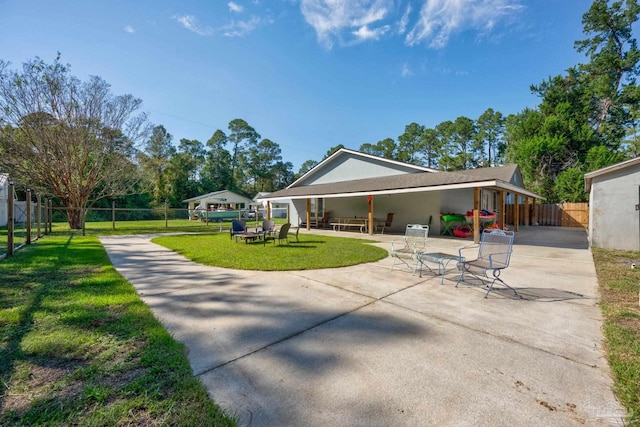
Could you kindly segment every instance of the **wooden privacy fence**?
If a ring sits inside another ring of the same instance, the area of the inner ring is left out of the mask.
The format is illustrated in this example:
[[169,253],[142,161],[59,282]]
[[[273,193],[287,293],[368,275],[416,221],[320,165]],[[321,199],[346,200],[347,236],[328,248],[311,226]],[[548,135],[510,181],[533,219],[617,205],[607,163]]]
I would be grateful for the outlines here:
[[[579,227],[588,228],[589,210],[588,203],[562,203],[560,204],[519,204],[519,224],[524,225],[558,226],[567,227]],[[505,211],[507,224],[515,224],[515,205],[506,205]]]

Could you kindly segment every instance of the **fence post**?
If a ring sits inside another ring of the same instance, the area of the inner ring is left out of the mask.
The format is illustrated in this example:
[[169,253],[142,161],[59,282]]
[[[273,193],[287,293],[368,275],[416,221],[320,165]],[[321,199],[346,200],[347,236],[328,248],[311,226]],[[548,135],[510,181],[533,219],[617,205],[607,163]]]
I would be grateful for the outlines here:
[[30,189],[27,189],[26,192],[26,244],[31,244],[31,224],[32,220],[31,207],[31,199],[32,193]]
[[165,228],[168,228],[168,205],[166,199],[165,202],[164,208],[165,222]]
[[8,212],[7,235],[7,256],[12,256],[14,253],[14,186],[14,182],[9,182],[8,191]]
[[45,198],[43,202],[43,209],[44,217],[43,221],[44,225],[44,234],[47,235],[48,233],[48,199]]
[[37,210],[36,214],[37,228],[37,237],[38,239],[42,237],[41,232],[41,222],[42,218],[41,211],[41,198],[40,194],[36,194],[36,202]]
[[52,222],[53,208],[53,204],[51,199],[50,198],[48,202],[49,216],[48,229],[50,234],[52,231]]
[[115,230],[116,228],[115,222],[116,218],[115,213],[115,200],[116,199],[112,200],[112,229]]

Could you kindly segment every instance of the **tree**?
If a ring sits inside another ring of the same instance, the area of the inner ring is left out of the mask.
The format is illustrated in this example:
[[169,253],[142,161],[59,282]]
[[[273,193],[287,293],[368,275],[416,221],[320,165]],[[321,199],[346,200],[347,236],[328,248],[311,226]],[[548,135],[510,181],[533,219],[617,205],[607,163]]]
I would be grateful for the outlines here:
[[167,201],[170,190],[170,181],[168,175],[168,170],[171,157],[175,154],[176,150],[172,143],[172,135],[168,133],[162,124],[153,128],[151,136],[146,142],[144,148],[145,152],[139,154],[140,162],[150,185],[153,198],[153,204],[158,206]]
[[261,137],[247,122],[241,119],[234,119],[229,123],[228,128],[230,132],[227,138],[228,142],[232,145],[231,175],[233,179],[233,190],[239,190],[244,180],[244,172],[238,167],[245,163],[245,149],[249,146],[254,146]]
[[203,144],[197,140],[181,139],[179,144],[177,153],[173,154],[169,160],[167,172],[170,187],[169,198],[171,206],[179,206],[182,200],[196,196],[202,193],[202,188],[200,184],[200,176],[205,157],[205,152]]
[[274,191],[275,166],[282,162],[281,151],[279,145],[268,139],[262,139],[256,146],[252,147],[248,150],[248,167],[253,183],[253,192]]
[[374,144],[365,143],[361,145],[359,151],[373,155],[383,157],[389,159],[395,159],[397,147],[395,141],[391,138],[386,138]]
[[435,128],[425,128],[422,135],[422,150],[423,164],[428,167],[433,168],[437,168],[442,152],[443,142]]
[[636,0],[616,1],[610,3],[606,0],[595,0],[582,18],[583,32],[589,37],[582,40],[576,41],[574,45],[577,51],[585,53],[589,59],[588,63],[579,65],[579,69],[583,74],[583,84],[587,85],[590,93],[595,101],[595,107],[592,114],[592,125],[597,134],[601,136],[605,142],[617,145],[624,134],[624,127],[630,120],[628,106],[637,104],[640,99],[636,90],[636,80],[640,58],[640,51],[632,34],[632,26],[638,19],[640,8]]
[[306,173],[318,164],[318,161],[312,160],[305,160],[307,161],[303,162],[296,175],[296,179],[300,177]]
[[59,56],[49,65],[39,58],[24,63],[21,71],[10,71],[8,62],[0,61],[0,167],[10,167],[22,184],[57,197],[66,209],[67,220],[71,228],[82,229],[87,211],[97,200],[131,193],[139,178],[132,159],[136,143],[144,137],[147,122],[145,114],[137,114],[142,101],[130,95],[113,96],[108,84],[96,75],[83,82],[71,75],[70,66],[62,64]]
[[331,147],[326,153],[323,159],[323,160],[329,157],[339,150],[343,148],[345,148],[343,144],[339,144],[339,145]]
[[201,185],[205,190],[210,192],[234,188],[232,169],[232,156],[225,148],[228,141],[226,134],[221,130],[216,130],[206,144],[209,150],[205,153],[205,162],[201,174]]
[[476,121],[478,146],[482,146],[482,153],[480,160],[484,165],[489,166],[499,162],[501,155],[504,150],[505,146],[502,140],[502,136],[504,131],[504,118],[500,112],[496,112],[492,108],[488,108]]
[[414,122],[405,127],[405,132],[398,137],[397,159],[401,161],[415,164],[419,163],[419,153],[423,147],[423,142],[422,138],[425,130],[424,126],[418,124]]
[[[635,116],[640,98],[640,91],[636,85],[640,52],[632,35],[632,24],[637,21],[640,10],[636,0],[608,2],[604,0],[595,0],[590,8],[583,16],[583,31],[588,38],[575,42],[576,51],[587,54],[589,62],[568,69],[567,74],[551,78],[537,86],[532,86],[532,91],[540,96],[542,101],[537,112],[525,111],[517,118],[507,119],[508,159],[521,165],[526,185],[546,197],[550,202],[583,200],[579,190],[581,179],[580,174],[591,170],[589,157],[600,159],[596,163],[602,164],[618,157],[616,153],[633,152],[633,140],[625,141],[625,135],[635,124]],[[614,155],[603,155],[604,151]]]
[[446,170],[461,170],[473,168],[478,164],[477,159],[479,148],[477,144],[475,124],[471,119],[462,116],[457,118],[454,122],[447,121],[440,124],[437,128],[444,141],[443,148],[447,154],[444,154],[440,160],[441,166],[445,166]]

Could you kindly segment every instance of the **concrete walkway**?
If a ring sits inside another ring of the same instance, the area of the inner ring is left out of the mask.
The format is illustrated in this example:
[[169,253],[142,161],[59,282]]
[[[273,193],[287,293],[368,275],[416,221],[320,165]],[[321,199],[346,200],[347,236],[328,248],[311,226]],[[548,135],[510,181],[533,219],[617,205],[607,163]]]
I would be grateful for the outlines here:
[[[242,426],[324,426],[328,425],[405,426],[447,425],[514,426],[623,425],[623,411],[613,395],[609,368],[602,351],[601,316],[597,303],[597,283],[592,259],[583,229],[533,227],[517,233],[511,267],[503,272],[504,279],[526,297],[517,300],[510,291],[493,291],[486,300],[481,289],[463,284],[456,289],[453,271],[440,285],[440,278],[428,273],[421,278],[406,271],[390,271],[391,259],[347,268],[284,272],[241,271],[201,266],[149,241],[152,236],[113,236],[100,238],[117,270],[128,279],[169,332],[186,345],[193,372],[205,384],[211,397]],[[429,248],[457,255],[457,248],[470,242],[430,236]],[[388,249],[393,236],[375,236],[376,244]],[[313,237],[301,231],[301,240]]]

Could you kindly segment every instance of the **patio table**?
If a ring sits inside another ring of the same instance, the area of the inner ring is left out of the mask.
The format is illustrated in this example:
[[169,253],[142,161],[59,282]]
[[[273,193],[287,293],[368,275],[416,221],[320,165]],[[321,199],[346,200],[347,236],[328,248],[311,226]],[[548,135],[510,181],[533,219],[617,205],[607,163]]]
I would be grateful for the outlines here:
[[260,239],[264,240],[265,233],[257,232],[249,232],[245,233],[235,234],[236,242],[237,242],[239,238],[245,241],[245,245],[246,244],[250,241],[260,240]]
[[335,217],[330,224],[333,227],[334,231],[346,230],[348,228],[356,228],[360,230],[360,232],[365,232],[368,228],[368,218],[362,217]]
[[420,265],[420,277],[422,277],[422,267],[425,266],[431,271],[434,271],[424,262],[432,262],[438,264],[438,275],[441,275],[441,283],[443,285],[446,268],[451,261],[456,261],[456,267],[459,257],[455,255],[448,254],[441,252],[425,253],[427,252],[420,252],[417,254],[417,258]]

